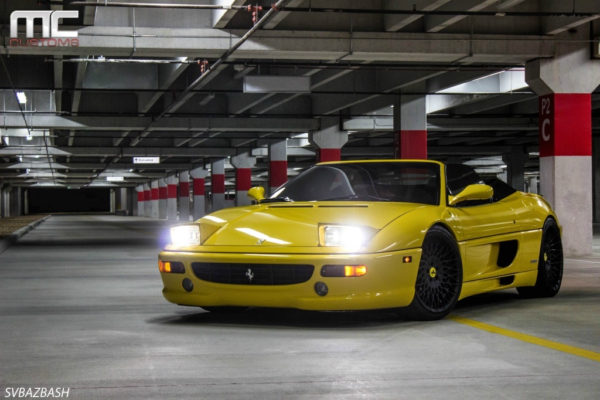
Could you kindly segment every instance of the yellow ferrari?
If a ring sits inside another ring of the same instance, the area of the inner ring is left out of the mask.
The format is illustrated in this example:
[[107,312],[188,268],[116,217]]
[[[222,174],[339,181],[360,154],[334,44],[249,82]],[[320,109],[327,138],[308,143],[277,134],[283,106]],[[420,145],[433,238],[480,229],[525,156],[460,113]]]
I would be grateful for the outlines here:
[[553,297],[560,289],[563,267],[561,231],[556,215],[542,196],[519,192],[497,179],[484,181],[469,166],[420,160],[372,160],[320,163],[302,173],[265,199],[262,187],[253,188],[248,192],[257,204],[220,210],[189,224],[170,228],[171,241],[159,255],[159,268],[164,285],[163,294],[168,301],[181,305],[199,306],[213,312],[248,307],[276,307],[312,310],[352,310],[403,308],[414,319],[433,320],[449,314],[459,299],[493,290],[516,288],[522,296]]

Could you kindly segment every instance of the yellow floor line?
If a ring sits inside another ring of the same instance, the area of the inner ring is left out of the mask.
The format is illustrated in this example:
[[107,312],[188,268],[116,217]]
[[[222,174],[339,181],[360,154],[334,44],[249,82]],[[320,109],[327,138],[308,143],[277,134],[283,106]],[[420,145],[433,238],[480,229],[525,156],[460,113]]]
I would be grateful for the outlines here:
[[572,346],[544,339],[510,330],[459,316],[449,316],[448,318],[456,322],[460,323],[489,332],[509,337],[529,343],[545,347],[570,354],[600,362],[600,353],[595,352]]

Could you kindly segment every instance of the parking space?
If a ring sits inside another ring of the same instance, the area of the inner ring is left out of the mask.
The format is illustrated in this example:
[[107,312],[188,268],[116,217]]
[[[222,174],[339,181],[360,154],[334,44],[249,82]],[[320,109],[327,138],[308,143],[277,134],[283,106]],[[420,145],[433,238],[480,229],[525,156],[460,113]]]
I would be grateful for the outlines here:
[[[70,388],[70,399],[257,398],[375,398],[406,399],[557,398],[597,399],[600,388],[600,279],[595,272],[600,266],[600,256],[566,260],[563,288],[556,298],[523,300],[512,290],[478,296],[463,301],[447,319],[433,322],[404,321],[391,311],[340,313],[320,313],[291,310],[254,309],[242,314],[216,316],[199,309],[174,306],[161,297],[162,284],[155,262],[164,223],[144,218],[98,216],[52,216],[0,256],[0,342],[1,394],[8,388],[46,386]],[[556,347],[534,344],[524,339],[532,337],[563,346]],[[497,332],[481,329],[474,321],[493,326]]]

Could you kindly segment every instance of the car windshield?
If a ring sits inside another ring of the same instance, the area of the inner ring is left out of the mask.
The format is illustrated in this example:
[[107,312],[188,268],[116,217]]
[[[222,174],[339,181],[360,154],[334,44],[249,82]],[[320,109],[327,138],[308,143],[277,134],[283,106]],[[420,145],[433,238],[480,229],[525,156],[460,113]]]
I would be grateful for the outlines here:
[[357,163],[318,165],[307,170],[277,190],[268,201],[326,201],[330,200],[343,201],[382,201],[419,203],[435,205],[439,204],[440,172],[439,166],[433,163],[403,162],[382,162],[380,163]]

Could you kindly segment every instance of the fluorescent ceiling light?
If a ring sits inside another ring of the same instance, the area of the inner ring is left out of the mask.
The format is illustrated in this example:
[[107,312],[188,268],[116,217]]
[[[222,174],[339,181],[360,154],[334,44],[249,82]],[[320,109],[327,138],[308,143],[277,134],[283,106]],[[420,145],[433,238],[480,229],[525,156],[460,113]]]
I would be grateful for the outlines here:
[[26,104],[27,102],[27,98],[25,93],[21,91],[17,91],[16,94],[18,101],[21,104]]
[[106,179],[107,181],[112,182],[122,182],[124,181],[124,177],[122,176],[107,176]]

